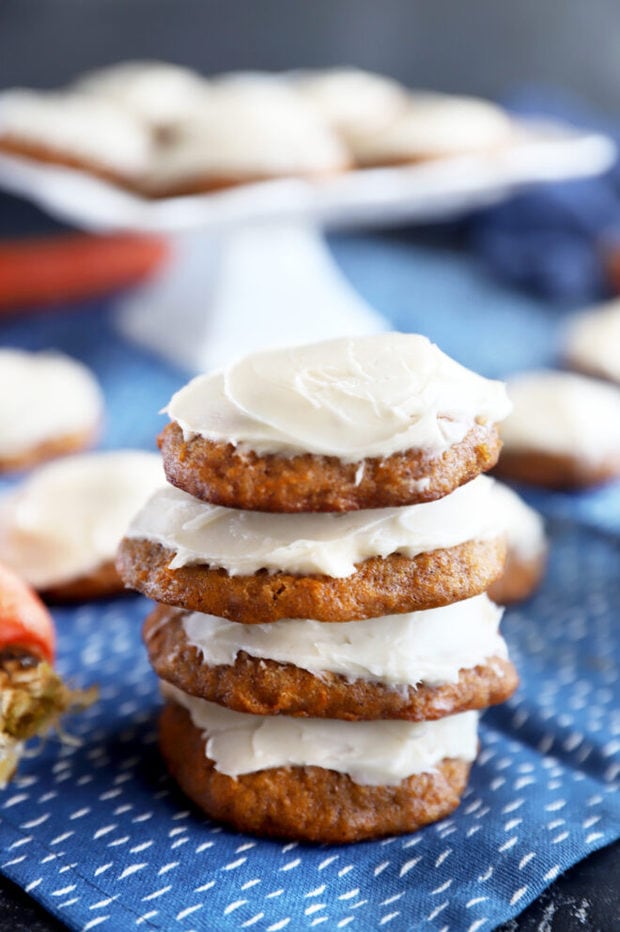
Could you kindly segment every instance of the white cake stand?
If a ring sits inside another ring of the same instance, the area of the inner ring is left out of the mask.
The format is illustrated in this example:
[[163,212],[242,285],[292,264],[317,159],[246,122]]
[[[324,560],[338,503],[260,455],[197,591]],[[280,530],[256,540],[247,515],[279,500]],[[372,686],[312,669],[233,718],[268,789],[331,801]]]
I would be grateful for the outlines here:
[[544,122],[522,123],[514,145],[501,151],[395,168],[358,171],[319,182],[284,180],[246,186],[211,194],[147,201],[79,171],[40,164],[4,155],[0,157],[0,187],[30,199],[54,215],[92,232],[131,231],[163,234],[172,239],[172,259],[156,278],[120,300],[116,317],[119,328],[128,337],[190,371],[200,371],[224,364],[232,357],[257,348],[358,333],[372,333],[386,328],[386,321],[360,298],[338,269],[324,243],[322,229],[397,224],[447,218],[502,199],[516,189],[534,183],[595,175],[611,165],[616,156],[614,144],[604,136]]

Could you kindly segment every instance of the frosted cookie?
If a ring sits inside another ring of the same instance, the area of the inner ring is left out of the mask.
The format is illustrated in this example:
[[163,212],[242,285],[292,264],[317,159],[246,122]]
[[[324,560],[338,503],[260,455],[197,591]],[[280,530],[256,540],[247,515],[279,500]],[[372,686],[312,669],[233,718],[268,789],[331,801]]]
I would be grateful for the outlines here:
[[514,406],[513,412],[502,425],[501,432],[504,448],[496,471],[503,476],[558,489],[585,487],[609,481],[620,476],[620,389],[587,377],[570,373],[549,371],[523,373],[509,382],[509,393]]
[[362,621],[327,624],[312,620],[284,620],[268,625],[241,625],[213,616],[159,606],[147,619],[143,632],[151,663],[159,677],[188,693],[240,712],[265,715],[280,714],[358,720],[395,719],[432,720],[467,710],[483,708],[506,700],[517,686],[516,672],[508,660],[506,644],[497,631],[502,612],[483,595],[441,608]]
[[106,100],[68,92],[44,92],[17,89],[0,95],[0,151],[37,161],[75,168],[100,176],[114,183],[132,188],[138,187],[150,164],[153,152],[153,142],[149,129],[122,108]]
[[81,363],[63,354],[54,352],[30,352],[9,348],[0,348],[0,472],[29,468],[44,460],[63,454],[75,452],[89,446],[96,439],[103,415],[104,404],[101,392],[93,374]]
[[114,566],[116,548],[132,516],[154,489],[164,483],[159,457],[154,454],[138,451],[116,451],[112,452],[76,455],[39,468],[21,485],[0,499],[0,560],[17,572],[34,588],[52,599],[90,599],[118,592],[124,588]]
[[354,68],[336,68],[323,70],[294,73],[290,76],[295,88],[326,122],[347,141],[351,134],[378,132],[406,107],[409,98],[406,89],[397,82],[385,76]]
[[501,528],[491,506],[492,480],[481,476],[438,501],[408,507],[327,514],[274,514],[236,510],[207,505],[171,486],[156,492],[133,520],[119,548],[117,565],[125,583],[157,601],[250,624],[289,618],[344,621],[431,608],[482,593],[501,572],[505,552]]
[[396,114],[389,124],[383,126],[380,132],[365,132],[349,133],[347,140],[356,162],[363,167],[404,164],[481,152],[490,152],[501,149],[512,141],[514,133],[513,125],[507,114],[491,102],[476,98],[422,92],[412,93],[407,107]]
[[573,318],[569,323],[565,339],[565,355],[568,363],[576,369],[620,384],[620,300],[616,299],[598,308],[591,309]]
[[86,74],[73,86],[79,92],[112,101],[159,132],[168,133],[181,121],[202,113],[209,102],[209,83],[197,73],[183,67],[169,63],[156,61],[130,61],[103,68]]
[[206,192],[233,186],[285,177],[320,177],[335,174],[349,167],[348,155],[339,139],[302,99],[276,81],[243,81],[214,84],[207,109],[202,116],[179,123],[170,144],[160,149],[146,183],[146,191],[154,196],[168,196]]
[[340,511],[405,505],[436,500],[495,464],[500,448],[495,424],[511,409],[502,383],[487,380],[453,361],[422,335],[389,333],[261,352],[246,357],[221,371],[197,377],[173,396],[167,409],[171,422],[159,438],[168,481],[195,496],[223,506],[265,511]]
[[536,511],[527,505],[519,495],[503,483],[497,482],[495,486],[495,498],[498,515],[505,525],[507,545],[507,558],[502,576],[492,584],[489,590],[489,596],[499,604],[507,604],[528,598],[540,583],[545,571],[548,547],[542,516]]
[[185,793],[212,818],[226,822],[238,830],[258,835],[335,844],[413,831],[452,812],[458,806],[477,747],[477,714],[471,711],[432,722],[347,722],[325,719],[302,719],[283,716],[266,717],[233,712],[165,685],[164,692],[168,700],[160,721],[160,748],[171,773]]

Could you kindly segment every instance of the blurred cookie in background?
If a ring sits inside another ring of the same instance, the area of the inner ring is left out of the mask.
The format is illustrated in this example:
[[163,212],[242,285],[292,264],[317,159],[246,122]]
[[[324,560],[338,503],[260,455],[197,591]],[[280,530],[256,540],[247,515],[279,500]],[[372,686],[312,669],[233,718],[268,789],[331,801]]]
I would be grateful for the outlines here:
[[3,92],[0,102],[0,152],[32,160],[81,170],[130,189],[136,188],[148,169],[151,159],[154,139],[148,127],[126,110],[111,101],[84,94],[61,91],[49,92],[20,89]]
[[12,348],[0,348],[0,473],[29,468],[43,461],[63,454],[74,453],[89,446],[96,440],[104,414],[104,400],[97,381],[89,369],[77,360],[60,353],[48,351],[34,353]]
[[405,88],[396,81],[385,76],[355,68],[335,68],[322,70],[297,72],[291,75],[293,86],[327,123],[348,143],[349,137],[359,134],[377,132],[404,110],[408,102],[408,94]]
[[122,591],[123,585],[114,567],[116,549],[132,517],[155,489],[164,484],[163,470],[158,455],[141,451],[127,450],[75,455],[41,467],[19,486],[0,499],[0,560],[19,574],[30,585],[51,600],[83,600],[110,595]]
[[569,365],[574,369],[620,384],[620,299],[616,299],[598,307],[591,308],[576,316],[569,321],[564,343],[564,354]]
[[584,375],[555,371],[540,370],[524,373],[508,381],[508,392],[514,407],[512,412],[502,424],[500,433],[504,444],[496,470],[497,475],[556,489],[584,488],[611,481],[620,477],[620,389]]
[[494,489],[495,505],[505,522],[507,549],[507,557],[504,571],[501,577],[494,582],[488,591],[489,596],[498,604],[507,604],[527,599],[536,589],[542,580],[546,566],[548,547],[542,516],[532,508],[514,491],[503,483],[496,481]]
[[339,138],[305,101],[282,80],[270,75],[248,73],[232,74],[214,80],[208,105],[201,114],[180,122],[169,145],[160,147],[145,180],[144,188],[147,195],[161,197],[206,192],[234,186],[285,177],[326,177],[350,168],[349,155]]
[[141,120],[158,134],[167,135],[182,120],[200,112],[209,100],[209,84],[207,80],[188,68],[170,63],[157,61],[128,61],[87,73],[74,84],[75,91],[113,102]]
[[514,141],[515,129],[509,117],[500,107],[483,99],[427,92],[414,92],[410,96],[406,107],[399,110],[380,132],[362,130],[348,134],[347,140],[356,163],[362,167],[401,165],[435,159],[498,150]]
[[165,197],[201,193],[278,178],[322,178],[355,168],[400,166],[436,159],[499,151],[519,138],[512,120],[500,107],[484,99],[408,89],[390,77],[350,67],[290,72],[227,72],[207,78],[194,71],[171,63],[154,61],[129,61],[87,73],[67,87],[53,92],[14,88],[0,94],[0,151],[27,159],[85,171],[146,197]]

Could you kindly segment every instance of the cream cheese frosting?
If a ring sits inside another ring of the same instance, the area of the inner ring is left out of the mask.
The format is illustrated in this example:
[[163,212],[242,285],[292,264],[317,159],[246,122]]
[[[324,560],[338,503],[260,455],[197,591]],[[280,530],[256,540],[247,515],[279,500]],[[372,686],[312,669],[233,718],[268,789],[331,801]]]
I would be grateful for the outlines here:
[[0,459],[18,457],[44,443],[75,435],[88,435],[94,431],[103,414],[103,397],[94,375],[81,363],[61,353],[49,352],[34,353],[10,348],[0,348]]
[[499,519],[504,526],[509,554],[513,554],[518,557],[525,560],[535,559],[543,555],[547,548],[546,538],[542,516],[527,504],[519,495],[506,485],[496,481],[493,495]]
[[0,500],[0,561],[11,567],[35,588],[44,589],[79,579],[114,558],[117,547],[132,516],[152,491],[165,483],[160,459],[156,454],[130,450],[70,456],[39,468],[22,484]]
[[397,82],[385,76],[354,68],[335,68],[326,70],[295,73],[290,75],[295,87],[309,104],[337,131],[347,139],[349,134],[361,131],[378,131],[398,113],[406,104],[408,96],[404,88]]
[[81,93],[88,93],[114,102],[157,129],[165,129],[175,125],[181,120],[202,112],[209,102],[209,82],[189,69],[169,63],[156,61],[129,61],[88,73],[76,83],[75,89]]
[[160,149],[149,176],[151,184],[164,184],[186,179],[264,177],[334,172],[347,166],[348,155],[337,137],[303,100],[275,79],[252,80],[245,78],[214,83],[207,106],[202,114],[179,124],[170,145]]
[[237,712],[189,695],[169,684],[162,683],[163,695],[187,708],[194,726],[202,732],[205,740],[205,755],[214,761],[216,770],[232,777],[276,767],[297,766],[316,766],[348,774],[354,782],[367,785],[395,785],[413,774],[432,772],[443,759],[450,757],[472,762],[477,752],[477,713],[469,711],[431,722],[377,721],[349,722],[338,720],[255,715]]
[[127,177],[139,177],[147,171],[152,155],[152,139],[147,127],[120,107],[107,100],[69,92],[46,92],[17,89],[3,93],[0,97],[0,136],[39,146],[54,152],[75,157]]
[[503,419],[511,409],[503,384],[483,378],[455,362],[425,337],[417,334],[387,333],[370,336],[340,339],[296,347],[260,352],[243,358],[226,369],[196,377],[172,397],[166,412],[182,429],[186,440],[198,436],[217,442],[229,442],[258,453],[301,454],[306,452],[334,456],[348,462],[415,449],[438,455],[462,439],[479,421],[494,422]]
[[510,119],[500,108],[488,101],[476,98],[426,92],[416,92],[411,95],[408,106],[398,112],[390,123],[382,128],[381,133],[363,132],[349,135],[348,141],[358,162],[371,164],[383,161],[404,161],[422,158],[444,157],[493,148],[508,143],[514,131]]
[[598,462],[607,455],[616,456],[620,454],[620,388],[577,374],[555,371],[536,371],[525,373],[510,380],[508,387],[514,410],[502,425],[501,434],[506,450],[542,451],[551,454],[580,459],[584,462]]
[[184,616],[182,623],[188,643],[200,651],[204,663],[209,666],[232,665],[240,650],[253,657],[295,665],[317,676],[329,672],[343,675],[351,680],[360,679],[396,686],[414,685],[422,682],[431,686],[457,682],[460,670],[475,667],[493,657],[507,658],[506,644],[498,632],[502,612],[485,594],[440,608],[352,622],[326,624],[313,620],[282,620],[271,624],[251,625],[234,623],[212,615],[193,613]]
[[620,298],[601,306],[584,312],[578,315],[569,322],[566,339],[566,354],[570,362],[578,368],[594,373],[612,381],[620,383]]
[[398,508],[372,509],[353,512],[280,514],[246,511],[208,505],[173,487],[158,489],[136,516],[126,534],[128,538],[150,540],[175,552],[169,568],[200,564],[225,568],[231,576],[252,574],[263,568],[272,573],[321,574],[342,579],[354,573],[356,565],[370,557],[385,557],[396,552],[411,559],[421,553],[455,546],[471,540],[481,540],[501,536],[502,530],[492,506],[493,480],[483,476],[478,477],[437,501]]

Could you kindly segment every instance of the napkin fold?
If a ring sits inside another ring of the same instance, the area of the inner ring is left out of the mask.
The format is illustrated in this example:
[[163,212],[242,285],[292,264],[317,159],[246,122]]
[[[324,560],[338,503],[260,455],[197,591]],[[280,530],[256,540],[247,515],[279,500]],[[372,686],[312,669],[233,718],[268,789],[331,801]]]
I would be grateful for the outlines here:
[[[607,296],[611,286],[608,267],[609,251],[620,246],[620,163],[616,162],[610,170],[596,177],[558,183],[538,185],[517,195],[506,202],[476,214],[470,221],[471,244],[488,266],[504,280],[553,300],[590,302]],[[547,116],[583,128],[603,133],[620,146],[620,124],[560,92],[533,88],[524,90],[504,101],[509,109],[521,116]]]

